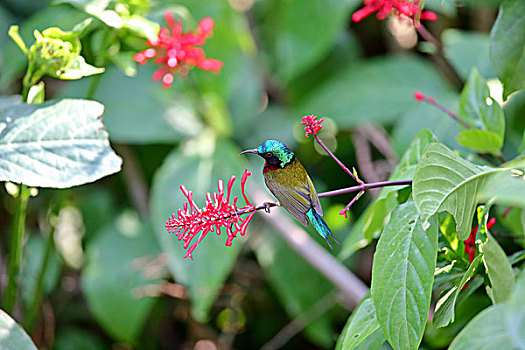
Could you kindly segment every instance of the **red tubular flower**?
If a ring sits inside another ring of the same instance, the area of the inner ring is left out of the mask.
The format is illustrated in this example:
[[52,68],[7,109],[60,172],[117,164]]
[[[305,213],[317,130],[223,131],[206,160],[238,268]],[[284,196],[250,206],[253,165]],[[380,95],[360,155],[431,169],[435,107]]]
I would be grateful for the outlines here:
[[419,19],[424,20],[437,20],[437,15],[431,11],[427,11],[420,13],[421,9],[419,7],[420,0],[411,1],[409,0],[364,0],[364,7],[356,11],[352,16],[352,21],[359,22],[372,14],[377,12],[376,17],[379,20],[383,20],[390,15],[401,17],[401,16],[415,20],[419,12]]
[[[223,180],[219,180],[217,186],[219,191],[212,194],[208,192],[206,196],[205,207],[199,208],[193,200],[193,192],[186,189],[185,185],[181,185],[180,188],[188,202],[183,204],[183,209],[179,209],[176,215],[175,212],[166,222],[165,226],[168,232],[176,235],[178,239],[184,241],[184,249],[188,249],[184,257],[189,257],[193,260],[192,253],[201,241],[210,232],[215,232],[220,236],[222,227],[226,228],[228,237],[225,246],[231,246],[233,240],[239,232],[242,237],[245,234],[247,227],[255,212],[255,208],[249,201],[245,193],[245,185],[247,178],[252,174],[246,169],[241,179],[241,191],[246,204],[244,207],[238,209],[237,204],[238,197],[236,195],[231,202],[231,191],[236,177],[232,175],[228,182],[226,194],[224,191],[224,184]],[[200,237],[190,246],[191,240],[200,233]],[[245,214],[251,212],[247,217],[243,218],[239,215]]]
[[[464,245],[465,247],[464,252],[469,255],[469,264],[473,261],[476,251],[475,239],[477,231],[478,231],[478,226],[475,226],[477,227],[471,229],[471,233],[468,238],[464,241]],[[495,224],[496,220],[495,218],[491,218],[487,223],[487,227],[486,225],[487,230],[490,230],[493,226]]]
[[302,120],[301,125],[305,125],[304,129],[305,131],[305,137],[308,138],[310,134],[317,135],[317,133],[324,127],[321,123],[324,121],[324,117],[316,121],[317,117],[316,115],[307,115],[302,118]]
[[167,88],[173,83],[175,74],[179,74],[185,76],[193,66],[216,73],[218,73],[223,66],[223,62],[217,59],[205,58],[205,53],[203,49],[195,46],[199,46],[203,45],[208,37],[212,34],[214,23],[213,18],[205,18],[201,20],[195,33],[186,33],[182,34],[182,23],[175,21],[174,16],[172,12],[166,11],[165,16],[167,27],[162,27],[156,39],[152,41],[148,40],[146,44],[151,47],[134,55],[134,60],[141,65],[145,64],[148,60],[153,59],[154,63],[161,66],[153,75],[153,81],[161,80],[163,87]]

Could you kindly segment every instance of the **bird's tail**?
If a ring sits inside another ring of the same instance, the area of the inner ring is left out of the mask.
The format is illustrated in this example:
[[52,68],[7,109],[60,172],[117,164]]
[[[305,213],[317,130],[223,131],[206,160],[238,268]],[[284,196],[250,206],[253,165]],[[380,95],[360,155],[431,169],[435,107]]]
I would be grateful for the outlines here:
[[328,239],[329,235],[338,245],[339,243],[335,238],[331,232],[328,226],[321,216],[316,212],[314,208],[310,208],[308,212],[306,212],[306,215],[309,220],[317,231],[327,242],[331,249],[333,249]]

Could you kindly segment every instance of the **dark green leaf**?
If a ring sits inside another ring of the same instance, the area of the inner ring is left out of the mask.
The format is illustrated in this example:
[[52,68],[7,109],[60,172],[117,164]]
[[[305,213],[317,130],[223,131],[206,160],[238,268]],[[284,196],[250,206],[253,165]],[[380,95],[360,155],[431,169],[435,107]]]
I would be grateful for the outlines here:
[[437,327],[445,327],[450,323],[454,321],[455,317],[454,308],[455,308],[456,300],[465,285],[474,275],[475,270],[481,261],[482,255],[478,255],[472,262],[467,270],[458,284],[454,286],[444,295],[439,299],[436,305],[435,312],[433,318],[433,324]]
[[90,310],[107,333],[119,341],[129,344],[134,344],[137,340],[153,306],[155,299],[148,296],[146,289],[141,287],[159,283],[159,279],[163,275],[152,275],[150,271],[154,270],[155,266],[148,267],[159,252],[151,228],[146,224],[141,224],[135,212],[125,212],[113,223],[103,228],[89,243],[86,248],[86,265],[82,273],[82,287]]
[[[201,322],[207,319],[210,308],[235,262],[245,237],[237,237],[230,248],[225,246],[226,237],[224,231],[220,237],[215,234],[209,234],[199,245],[193,254],[194,260],[188,259],[183,259],[185,252],[183,245],[175,236],[168,234],[164,227],[165,220],[180,208],[187,201],[178,187],[183,184],[193,192],[194,199],[198,206],[203,206],[205,199],[206,192],[216,191],[217,179],[223,179],[226,183],[232,174],[239,179],[244,170],[244,161],[238,154],[240,150],[227,140],[220,140],[216,143],[213,135],[205,133],[198,140],[194,140],[183,147],[175,149],[167,158],[154,177],[151,203],[153,224],[157,237],[164,252],[168,253],[169,259],[168,266],[176,281],[187,286],[189,290],[189,296],[192,303],[192,315]],[[240,185],[237,179],[232,191],[232,195],[240,195]],[[248,236],[250,231],[248,227]]]
[[35,346],[30,338],[20,326],[6,313],[2,310],[0,310],[0,348],[7,350],[37,350],[36,346]]
[[379,328],[379,324],[377,320],[373,300],[369,298],[364,299],[354,311],[348,320],[349,325],[345,327],[345,331],[341,334],[342,342],[342,349],[348,350],[356,348],[360,343]]
[[488,238],[487,242],[483,243],[483,261],[485,265],[491,285],[492,286],[487,286],[487,293],[495,305],[496,304],[506,301],[510,298],[514,285],[514,273],[511,265],[504,251],[495,239],[487,231]]
[[437,225],[435,221],[425,232],[420,224],[419,215],[413,202],[409,202],[396,209],[379,240],[374,256],[371,289],[378,320],[390,344],[396,349],[417,349],[422,339],[428,313],[436,263],[437,249]]
[[525,88],[525,2],[521,0],[506,0],[501,3],[500,11],[491,32],[490,52],[492,64],[494,68],[504,85],[504,94],[505,98],[513,92]]
[[487,83],[482,76],[478,73],[477,69],[473,68],[466,84],[461,93],[460,104],[458,113],[458,117],[469,125],[471,128],[489,131],[495,134],[501,138],[501,146],[503,143],[505,128],[505,121],[503,111],[499,104],[490,96],[490,91]]
[[470,148],[480,153],[490,153],[494,155],[498,155],[503,145],[503,139],[497,134],[491,131],[482,130],[476,129],[469,129],[461,132],[457,135],[456,139],[460,145]]
[[67,329],[62,329],[57,333],[53,349],[56,350],[108,350],[109,348],[104,346],[104,344],[94,331],[90,331],[86,329],[82,328],[65,328]]
[[91,182],[120,170],[121,160],[110,147],[108,136],[100,119],[104,108],[99,102],[83,100],[64,99],[52,101],[39,105],[29,105],[23,104],[0,110],[0,180],[21,183],[31,186],[65,188]]
[[345,129],[355,126],[364,121],[371,123],[384,123],[396,120],[399,114],[404,112],[416,104],[412,94],[419,89],[436,100],[454,94],[451,88],[428,62],[413,56],[391,56],[357,63],[346,69],[340,71],[329,80],[303,99],[296,107],[298,114],[311,114],[313,110],[319,115],[334,118],[339,128]]
[[414,175],[413,190],[413,196],[420,215],[422,224],[425,228],[429,226],[429,219],[435,214],[443,211],[447,211],[454,216],[459,240],[463,240],[468,237],[475,212],[479,192],[490,175],[499,172],[506,171],[502,169],[481,167],[462,159],[441,143],[431,143],[425,150],[421,160],[417,167]]

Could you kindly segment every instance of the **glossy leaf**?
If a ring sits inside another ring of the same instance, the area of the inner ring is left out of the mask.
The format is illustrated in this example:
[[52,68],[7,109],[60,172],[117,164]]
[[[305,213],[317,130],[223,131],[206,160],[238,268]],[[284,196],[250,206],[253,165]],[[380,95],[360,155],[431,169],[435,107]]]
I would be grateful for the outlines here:
[[490,91],[486,81],[478,72],[474,67],[471,72],[469,78],[462,91],[460,101],[460,105],[458,113],[458,117],[465,122],[472,128],[481,130],[490,131],[501,138],[501,146],[503,142],[505,127],[505,121],[503,111],[501,107],[490,95]]
[[487,200],[494,198],[496,203],[504,205],[512,205],[525,208],[525,176],[516,174],[509,171],[506,171],[501,173],[493,175],[487,180],[485,185],[480,192],[479,196],[480,200]]
[[495,305],[496,304],[506,301],[510,298],[514,285],[514,273],[511,265],[505,253],[494,237],[487,232],[488,237],[487,242],[483,243],[483,260],[491,285],[492,286],[487,286],[487,293]]
[[107,133],[104,128],[100,118],[103,112],[103,106],[98,102],[83,100],[64,99],[52,101],[39,105],[19,105],[0,110],[0,181],[10,181],[31,186],[63,188],[85,184],[119,171],[122,161],[113,151],[110,146]]
[[6,313],[2,310],[0,310],[0,348],[8,350],[37,350],[31,339],[21,327]]
[[504,85],[504,94],[505,98],[513,92],[525,88],[525,2],[521,0],[504,0],[501,4],[500,11],[491,31],[490,51],[492,64],[500,79]]
[[364,299],[354,311],[348,320],[349,324],[341,335],[342,341],[342,349],[348,350],[356,348],[360,343],[380,327],[376,317],[373,299],[369,298]]
[[[244,170],[244,159],[238,156],[239,150],[229,141],[221,140],[216,143],[213,135],[206,133],[198,139],[181,148],[177,148],[166,158],[164,163],[158,170],[154,177],[151,201],[152,215],[156,235],[162,249],[169,256],[168,267],[177,282],[187,286],[192,304],[192,313],[194,318],[201,322],[207,319],[210,308],[222,287],[234,264],[241,247],[247,237],[237,237],[230,248],[225,246],[226,238],[224,233],[220,236],[210,233],[199,245],[192,255],[194,260],[182,258],[186,252],[183,248],[183,244],[174,236],[167,233],[163,224],[170,215],[180,209],[186,200],[178,187],[183,184],[194,193],[194,199],[197,204],[202,206],[205,200],[206,191],[216,191],[218,178],[227,182],[231,175],[236,175],[238,179],[231,193],[240,196],[239,183],[240,177]],[[248,236],[250,231],[248,227]]]
[[489,153],[494,155],[498,155],[503,145],[503,140],[500,136],[493,132],[484,130],[474,129],[469,129],[461,132],[457,135],[456,139],[460,145],[470,148],[480,153]]
[[424,331],[429,308],[437,253],[437,223],[435,222],[425,232],[420,224],[419,215],[413,202],[409,202],[396,209],[379,240],[374,257],[372,275],[371,292],[379,323],[391,345],[396,349],[417,349],[421,341]]
[[148,296],[141,287],[147,285],[157,284],[161,275],[152,275],[148,271],[148,267],[159,252],[151,228],[146,224],[141,224],[135,212],[127,212],[119,216],[115,222],[101,229],[86,247],[86,264],[82,273],[82,285],[89,309],[107,333],[117,340],[129,344],[135,344],[155,302],[154,298]]
[[481,261],[482,255],[478,255],[471,263],[463,276],[457,285],[455,285],[444,295],[437,301],[435,311],[433,318],[433,324],[437,327],[444,327],[453,322],[455,318],[455,312],[454,312],[456,301],[463,288],[466,284],[474,275],[476,269]]
[[413,193],[415,204],[420,214],[423,227],[427,228],[429,224],[429,219],[435,214],[446,210],[455,217],[457,233],[460,240],[466,239],[470,233],[471,226],[477,203],[478,194],[490,175],[504,171],[504,169],[491,168],[478,166],[461,158],[441,143],[431,143],[425,150],[414,174]]

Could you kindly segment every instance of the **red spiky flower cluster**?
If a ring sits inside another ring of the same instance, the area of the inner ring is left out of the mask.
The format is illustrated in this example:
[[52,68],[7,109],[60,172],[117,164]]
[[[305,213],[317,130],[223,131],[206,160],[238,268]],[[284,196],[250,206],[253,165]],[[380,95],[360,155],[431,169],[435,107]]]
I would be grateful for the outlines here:
[[324,121],[324,118],[320,118],[318,121],[316,115],[307,115],[302,118],[302,120],[301,125],[305,125],[304,129],[305,131],[305,137],[308,138],[310,134],[316,136],[319,131],[323,128],[322,122]]
[[[168,232],[176,235],[180,241],[184,241],[184,249],[188,249],[184,257],[189,257],[193,260],[192,253],[197,246],[206,236],[210,232],[216,232],[219,236],[221,233],[221,228],[225,226],[228,237],[225,246],[231,246],[233,240],[239,232],[242,237],[245,233],[248,225],[254,214],[256,209],[249,201],[245,194],[245,185],[247,178],[252,174],[246,169],[241,179],[241,190],[246,205],[241,208],[237,207],[238,196],[234,197],[230,204],[231,195],[231,191],[236,178],[233,174],[228,182],[226,194],[224,191],[224,183],[222,179],[218,180],[218,192],[212,194],[208,192],[206,196],[206,200],[205,205],[202,209],[197,206],[193,199],[193,192],[186,189],[184,185],[179,186],[181,190],[188,202],[183,204],[183,209],[179,209],[176,215],[175,212],[166,222],[165,226]],[[201,233],[197,240],[189,247],[194,237]],[[244,218],[239,215],[252,212]]]
[[430,20],[432,21],[437,20],[437,16],[434,12],[428,11],[420,12],[423,10],[419,8],[420,0],[411,1],[409,0],[364,0],[364,7],[356,11],[352,16],[352,21],[359,22],[372,14],[377,12],[376,17],[379,20],[384,20],[390,15],[409,18],[415,21],[416,17],[422,20]]
[[[473,260],[476,252],[476,246],[475,242],[476,234],[478,230],[478,226],[475,226],[477,227],[471,229],[471,232],[469,236],[465,241],[464,239],[464,250],[465,254],[468,254],[469,258],[469,263],[472,263]],[[486,229],[489,230],[493,227],[496,222],[496,218],[492,218],[487,222]]]
[[223,65],[222,61],[215,59],[205,58],[205,53],[203,49],[195,46],[200,46],[204,44],[207,38],[211,36],[214,26],[214,22],[212,18],[203,18],[200,22],[197,30],[194,34],[189,32],[182,34],[182,23],[175,21],[173,13],[169,11],[165,11],[165,18],[167,27],[162,27],[156,39],[152,41],[147,40],[147,44],[150,48],[134,54],[134,60],[138,63],[143,65],[152,58],[154,63],[161,66],[153,75],[153,81],[162,80],[162,85],[166,88],[172,85],[176,73],[185,76],[193,66],[197,67],[203,70],[211,71],[216,73],[219,72]]

